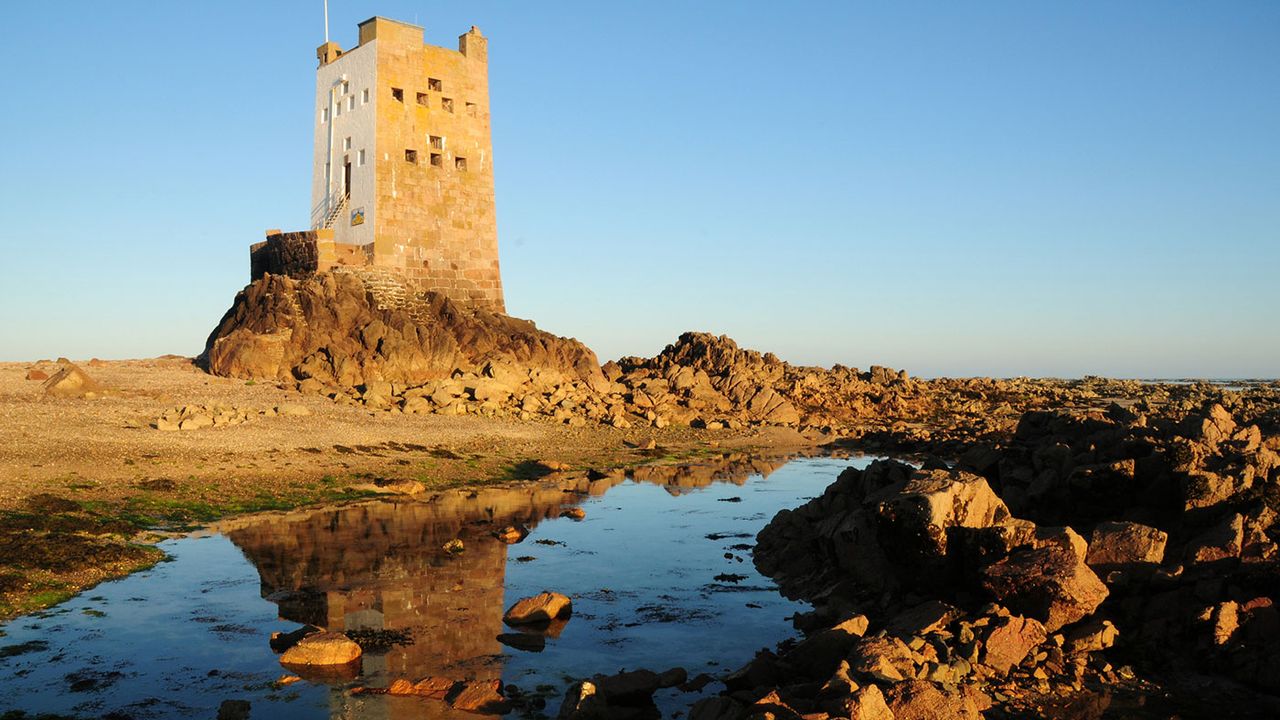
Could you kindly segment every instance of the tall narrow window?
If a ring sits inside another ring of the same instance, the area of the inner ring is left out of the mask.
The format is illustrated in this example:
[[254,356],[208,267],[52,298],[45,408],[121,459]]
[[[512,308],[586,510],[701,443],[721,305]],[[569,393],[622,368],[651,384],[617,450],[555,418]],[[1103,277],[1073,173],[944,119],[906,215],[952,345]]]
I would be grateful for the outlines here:
[[321,123],[327,123],[329,120],[329,108],[323,108],[321,112]]
[[349,93],[349,82],[343,80],[341,88],[341,95],[345,95]]
[[362,91],[362,104],[367,104],[370,99],[370,92],[367,88]]
[[356,103],[356,99],[354,95],[347,98],[347,107],[348,111],[354,110]]
[[359,149],[357,156],[357,166],[365,166],[366,162],[366,151],[363,149]]
[[343,150],[347,151],[351,150],[352,145],[352,141],[351,137],[346,137],[343,141]]

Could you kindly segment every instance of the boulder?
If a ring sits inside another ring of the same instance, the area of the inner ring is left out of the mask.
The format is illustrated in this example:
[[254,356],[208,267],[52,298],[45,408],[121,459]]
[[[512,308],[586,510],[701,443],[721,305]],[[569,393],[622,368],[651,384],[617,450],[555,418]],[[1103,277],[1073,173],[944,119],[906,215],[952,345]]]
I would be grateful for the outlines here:
[[1001,675],[1007,674],[1010,669],[1020,663],[1032,650],[1045,641],[1047,634],[1043,625],[1035,619],[1016,616],[1001,616],[993,619],[984,638],[979,662]]
[[43,383],[42,388],[46,396],[71,397],[83,397],[92,393],[99,393],[103,390],[102,386],[91,378],[78,367],[73,364],[68,363],[63,365],[57,372]]
[[279,659],[281,663],[288,666],[340,666],[350,664],[360,659],[362,652],[360,646],[342,633],[328,632],[322,632],[309,635],[303,638],[295,645],[284,652]]
[[572,610],[572,602],[567,596],[552,592],[544,592],[535,596],[519,600],[508,609],[502,618],[505,623],[511,626],[541,623],[546,623],[556,619],[570,617]]
[[1089,542],[1086,563],[1092,567],[1126,566],[1137,564],[1160,564],[1163,560],[1168,534],[1156,528],[1132,522],[1103,522],[1096,525]]
[[1108,595],[1108,589],[1083,560],[1083,553],[1057,544],[1045,544],[1038,547],[1031,545],[1016,549],[1007,557],[989,566],[982,572],[981,585],[999,602],[1014,612],[1032,617],[1043,623],[1045,630],[1052,632],[1092,614]]

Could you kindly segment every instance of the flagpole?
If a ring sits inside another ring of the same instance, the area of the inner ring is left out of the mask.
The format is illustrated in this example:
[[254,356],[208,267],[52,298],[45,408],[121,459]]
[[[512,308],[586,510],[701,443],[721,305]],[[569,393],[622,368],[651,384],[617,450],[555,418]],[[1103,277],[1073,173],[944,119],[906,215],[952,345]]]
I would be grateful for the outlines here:
[[328,0],[324,0],[324,29],[325,43],[329,43],[329,28],[328,5]]

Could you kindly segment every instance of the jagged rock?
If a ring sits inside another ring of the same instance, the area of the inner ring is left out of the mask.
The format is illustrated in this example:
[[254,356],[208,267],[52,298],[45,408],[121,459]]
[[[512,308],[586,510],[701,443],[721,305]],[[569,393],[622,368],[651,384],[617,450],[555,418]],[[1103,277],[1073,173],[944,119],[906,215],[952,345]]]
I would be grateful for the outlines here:
[[862,674],[879,681],[892,683],[901,681],[914,676],[914,661],[911,649],[901,639],[891,636],[863,638],[856,643],[848,658],[849,663],[853,671]]
[[415,385],[448,376],[458,367],[480,368],[495,363],[538,370],[551,376],[600,385],[605,383],[594,354],[581,343],[540,331],[530,322],[481,310],[466,309],[435,293],[416,296],[403,307],[382,308],[375,293],[353,274],[329,272],[301,280],[268,274],[243,289],[209,338],[203,358],[213,374],[250,379],[316,379],[339,387],[355,387],[377,380]]
[[455,687],[448,699],[451,706],[455,709],[473,713],[501,715],[511,711],[511,703],[502,695],[502,681],[498,679],[477,680],[461,683],[459,687]]
[[1047,636],[1044,625],[1034,619],[1015,616],[996,617],[988,626],[989,630],[985,636],[982,647],[981,663],[1002,675],[1007,673],[1011,668],[1021,662],[1032,650],[1043,642]]
[[1086,563],[1094,567],[1131,565],[1138,563],[1160,564],[1163,560],[1168,534],[1156,528],[1131,522],[1103,522],[1095,527],[1090,540]]
[[1243,547],[1244,533],[1244,518],[1240,513],[1234,513],[1190,542],[1186,550],[1186,560],[1197,563],[1209,563],[1239,557]]
[[924,680],[911,680],[895,684],[885,692],[886,700],[895,720],[981,720],[982,716],[980,711],[969,698],[963,695],[944,693],[935,683]]
[[1085,563],[1082,549],[1073,550],[1058,544],[1045,544],[1039,547],[1027,546],[1014,550],[1010,555],[984,569],[981,582],[983,587],[999,601],[1014,611],[1040,620],[1047,631],[1052,632],[1093,613],[1108,595],[1107,587]]

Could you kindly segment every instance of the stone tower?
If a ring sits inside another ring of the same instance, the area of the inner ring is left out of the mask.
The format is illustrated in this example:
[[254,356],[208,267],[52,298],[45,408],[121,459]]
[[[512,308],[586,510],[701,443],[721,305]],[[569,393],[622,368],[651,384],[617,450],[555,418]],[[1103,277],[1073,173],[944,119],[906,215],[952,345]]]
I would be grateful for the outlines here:
[[505,312],[498,257],[487,70],[487,40],[475,26],[459,37],[458,50],[426,45],[422,28],[377,16],[359,24],[359,44],[347,52],[331,41],[318,47],[311,231],[299,233],[268,232],[268,240],[251,249],[254,278],[266,272],[296,275],[347,267],[360,267],[394,276],[419,289],[439,292],[462,304]]

